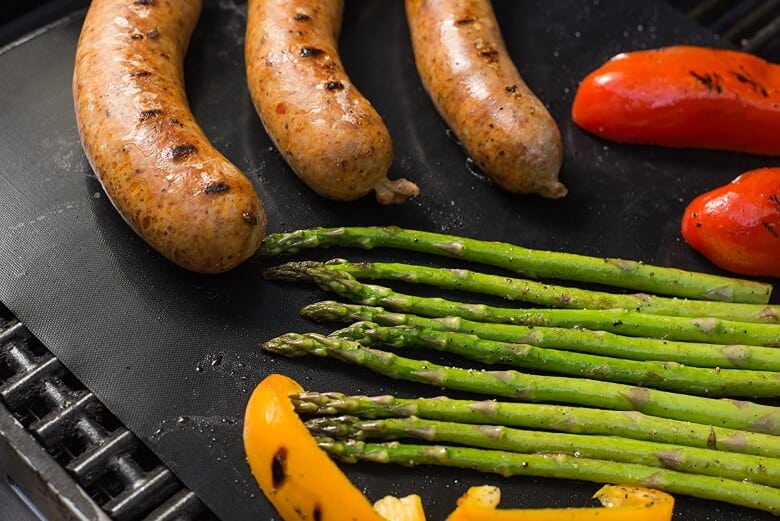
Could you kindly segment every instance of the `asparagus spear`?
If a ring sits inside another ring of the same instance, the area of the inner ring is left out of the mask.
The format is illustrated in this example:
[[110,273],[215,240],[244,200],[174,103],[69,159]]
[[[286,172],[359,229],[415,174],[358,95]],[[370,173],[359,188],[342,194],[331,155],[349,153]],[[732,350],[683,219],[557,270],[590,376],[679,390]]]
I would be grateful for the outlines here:
[[290,397],[298,413],[318,416],[348,414],[370,419],[416,416],[420,418],[472,424],[495,424],[572,433],[613,436],[749,454],[780,459],[780,437],[651,416],[635,411],[618,411],[544,404],[503,402],[493,400],[477,401],[451,399],[443,396],[432,398],[401,398],[389,395],[373,396],[348,396],[341,393],[306,392]]
[[771,305],[678,299],[645,294],[619,294],[553,285],[528,280],[485,274],[463,269],[449,269],[399,263],[371,262],[352,263],[337,259],[327,263],[307,262],[306,266],[345,271],[357,279],[384,280],[397,280],[428,285],[443,289],[456,290],[495,296],[510,300],[517,300],[544,306],[575,309],[613,309],[618,308],[653,314],[676,316],[722,318],[736,321],[777,323],[779,311]]
[[711,450],[608,436],[556,433],[523,430],[496,425],[475,425],[414,418],[391,418],[380,420],[363,420],[350,416],[335,417],[320,417],[307,420],[306,425],[314,435],[361,440],[392,440],[415,439],[428,442],[450,444],[528,454],[559,453],[580,457],[666,468],[687,473],[708,475],[737,480],[745,480],[775,487],[780,486],[780,460],[737,453],[725,453]]
[[616,483],[645,486],[662,490],[672,493],[719,501],[780,514],[780,489],[743,481],[730,480],[716,477],[691,474],[641,465],[584,458],[561,454],[520,454],[504,451],[437,445],[420,445],[395,442],[379,443],[369,443],[361,441],[341,441],[320,437],[318,441],[319,446],[333,457],[346,462],[367,461],[377,463],[394,463],[407,466],[438,465],[500,474],[506,477],[518,475],[582,480],[600,483]]
[[314,282],[327,291],[332,291],[355,302],[370,305],[380,305],[396,311],[409,312],[432,317],[445,317],[456,316],[476,321],[543,326],[554,326],[609,331],[632,336],[664,338],[677,340],[767,346],[780,346],[780,325],[737,322],[712,318],[693,319],[640,313],[624,310],[518,309],[506,308],[457,302],[439,298],[421,297],[399,293],[387,287],[361,283],[345,272],[324,269],[297,262],[294,266],[287,264],[267,269],[264,274],[267,279]]
[[289,357],[311,355],[334,358],[365,367],[385,376],[451,389],[511,398],[520,401],[566,403],[618,410],[637,410],[646,414],[704,424],[776,435],[780,433],[780,408],[748,402],[700,397],[614,383],[566,377],[531,375],[512,370],[498,371],[485,371],[444,366],[399,356],[392,353],[365,347],[358,342],[336,337],[328,337],[314,333],[303,334],[289,333],[263,343],[262,349]]
[[635,360],[657,360],[672,361],[694,367],[731,368],[773,371],[780,371],[780,350],[773,348],[742,345],[723,346],[718,344],[685,342],[648,338],[623,336],[603,331],[592,331],[579,328],[539,327],[478,322],[455,317],[433,319],[410,314],[390,312],[381,307],[350,304],[333,301],[321,301],[306,306],[299,311],[302,317],[321,322],[330,321],[346,322],[369,321],[388,326],[406,325],[444,331],[453,331],[472,334],[484,339],[508,342],[525,343],[541,347],[548,347]]
[[376,247],[388,247],[446,256],[504,268],[532,278],[551,278],[598,283],[648,292],[691,298],[737,302],[768,303],[772,285],[756,282],[650,265],[639,262],[612,258],[596,258],[582,255],[534,250],[515,245],[392,227],[343,227],[339,228],[320,228],[268,235],[262,244],[258,254],[265,257],[294,253],[305,248],[347,246],[369,249]]
[[685,393],[718,397],[780,397],[780,373],[731,369],[691,368],[672,362],[646,361],[636,361],[536,347],[528,344],[509,343],[482,339],[474,335],[409,326],[382,327],[370,322],[359,322],[333,334],[357,341],[364,345],[385,344],[396,348],[414,346],[452,353],[485,364],[505,364],[510,366],[607,381],[632,384]]

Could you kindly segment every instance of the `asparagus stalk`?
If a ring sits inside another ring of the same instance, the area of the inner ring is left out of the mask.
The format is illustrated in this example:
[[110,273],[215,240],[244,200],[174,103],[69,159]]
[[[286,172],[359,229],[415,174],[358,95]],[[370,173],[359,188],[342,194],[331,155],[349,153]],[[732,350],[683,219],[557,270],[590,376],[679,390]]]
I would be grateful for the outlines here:
[[352,263],[338,259],[327,263],[307,262],[307,266],[321,266],[326,269],[345,271],[357,279],[384,280],[397,280],[428,285],[443,289],[463,291],[482,294],[544,306],[575,309],[624,309],[647,313],[674,316],[723,318],[736,321],[777,323],[779,311],[775,307],[763,304],[752,304],[694,300],[684,300],[645,294],[619,294],[553,285],[522,279],[485,274],[463,269],[449,269],[399,263],[371,262]]
[[384,344],[399,348],[412,346],[443,351],[485,364],[505,364],[510,366],[547,372],[650,387],[685,393],[715,397],[780,397],[780,372],[685,367],[674,362],[636,361],[536,347],[528,344],[510,343],[482,339],[474,335],[409,326],[382,327],[370,322],[359,322],[333,334],[354,340],[366,345]]
[[380,420],[363,420],[350,416],[312,418],[305,423],[314,436],[384,441],[410,439],[527,454],[558,453],[579,457],[659,467],[687,473],[714,476],[736,480],[744,480],[776,487],[780,486],[780,460],[737,453],[725,453],[711,450],[607,436],[531,431],[496,425],[475,425],[414,418],[391,418]]
[[395,442],[379,443],[369,443],[361,441],[338,441],[323,437],[317,438],[319,446],[333,457],[345,462],[367,461],[377,463],[393,463],[408,466],[437,465],[495,473],[508,477],[517,475],[582,480],[600,483],[616,483],[645,486],[666,491],[673,494],[681,494],[704,499],[726,502],[737,505],[780,514],[780,490],[763,485],[709,476],[691,474],[641,465],[577,457],[563,454],[520,454],[504,451],[437,445],[420,445]]
[[320,228],[267,235],[257,255],[267,257],[294,253],[305,248],[344,246],[364,248],[388,247],[446,256],[504,268],[532,278],[552,278],[604,284],[647,292],[690,298],[737,302],[768,303],[772,285],[756,282],[650,265],[639,262],[613,258],[600,258],[574,254],[534,250],[515,245],[392,227],[343,227],[339,228]]
[[763,346],[780,346],[780,325],[738,322],[712,318],[702,318],[694,319],[648,314],[625,310],[520,309],[505,308],[478,304],[470,304],[429,297],[421,297],[399,293],[387,287],[361,283],[345,272],[320,268],[301,263],[293,265],[287,264],[267,269],[264,274],[267,279],[314,282],[324,289],[361,304],[383,306],[394,311],[414,313],[431,317],[460,317],[475,321],[543,326],[554,326],[609,331],[626,335],[723,344],[745,344]]
[[700,397],[614,383],[566,377],[531,375],[512,370],[486,371],[443,366],[426,361],[414,360],[364,346],[357,342],[337,337],[328,337],[314,333],[303,334],[289,333],[263,343],[262,349],[289,357],[311,355],[334,358],[362,366],[389,377],[451,389],[511,398],[520,401],[565,403],[617,410],[636,410],[649,415],[695,422],[703,424],[777,435],[780,431],[780,408],[743,401]]
[[709,343],[697,343],[617,335],[609,332],[553,327],[540,327],[477,322],[455,317],[449,317],[434,319],[410,314],[390,312],[381,307],[350,304],[333,301],[321,301],[306,306],[299,311],[302,317],[321,322],[334,321],[349,323],[360,321],[369,321],[388,326],[408,325],[443,331],[453,331],[472,334],[484,339],[506,342],[525,343],[541,347],[558,348],[567,350],[635,360],[658,360],[671,361],[695,367],[728,368],[775,371],[780,371],[780,350],[766,347],[739,345],[726,346]]
[[290,397],[298,413],[321,416],[347,414],[369,419],[416,416],[420,418],[471,424],[494,424],[580,434],[614,436],[694,447],[780,458],[780,437],[645,415],[636,411],[619,411],[555,405],[488,400],[482,401],[461,400],[444,397],[426,398],[401,398],[389,395],[373,396],[348,396],[341,393],[306,392]]

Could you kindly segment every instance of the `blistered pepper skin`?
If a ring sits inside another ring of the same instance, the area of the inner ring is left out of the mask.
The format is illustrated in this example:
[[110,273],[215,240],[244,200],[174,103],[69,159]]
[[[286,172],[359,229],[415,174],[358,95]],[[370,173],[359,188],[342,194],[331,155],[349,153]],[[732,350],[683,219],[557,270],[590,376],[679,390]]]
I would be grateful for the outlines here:
[[780,277],[780,167],[753,170],[738,177],[730,183],[699,196],[690,203],[682,217],[681,232],[686,242],[720,268],[742,275]]
[[744,52],[692,46],[673,46],[659,49],[623,53],[614,57],[584,78],[578,88],[572,107],[572,118],[580,128],[605,139],[625,143],[645,144],[679,148],[696,148],[724,150],[774,156],[780,155],[780,66]]

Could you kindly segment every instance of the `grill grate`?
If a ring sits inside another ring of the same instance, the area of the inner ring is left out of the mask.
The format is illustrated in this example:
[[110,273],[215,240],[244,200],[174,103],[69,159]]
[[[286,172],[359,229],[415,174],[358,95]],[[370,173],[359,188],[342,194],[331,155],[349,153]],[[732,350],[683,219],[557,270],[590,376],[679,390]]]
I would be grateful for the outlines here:
[[117,521],[168,521],[186,519],[204,521],[216,519],[190,490],[186,489],[160,461],[86,389],[7,309],[0,304],[0,400],[15,418],[74,479],[109,517]]
[[745,51],[756,54],[772,62],[780,62],[780,0],[667,0],[672,5]]

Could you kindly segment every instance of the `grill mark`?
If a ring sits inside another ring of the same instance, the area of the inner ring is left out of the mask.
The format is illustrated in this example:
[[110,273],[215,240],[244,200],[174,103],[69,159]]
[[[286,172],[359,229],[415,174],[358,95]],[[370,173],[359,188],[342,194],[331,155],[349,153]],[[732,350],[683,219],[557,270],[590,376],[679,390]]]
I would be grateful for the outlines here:
[[479,55],[483,58],[490,64],[496,63],[498,60],[498,55],[499,55],[498,51],[492,48],[487,49],[479,51]]
[[309,57],[317,56],[325,53],[325,51],[321,49],[312,47],[303,47],[300,51],[299,55],[304,58]]
[[730,73],[740,82],[751,86],[763,96],[768,98],[768,92],[764,86],[752,78],[746,73],[744,74],[739,72],[731,71]]
[[307,21],[311,20],[310,16],[307,15],[303,13],[296,13],[293,17],[295,21]]
[[776,238],[780,238],[780,234],[777,233],[779,232],[775,229],[775,225],[776,224],[763,221],[761,221],[762,226],[772,235]]
[[699,74],[692,70],[688,72],[698,81],[710,92],[714,90],[718,93],[722,93],[721,78],[717,73],[710,74],[710,73]]
[[461,26],[468,25],[473,23],[478,19],[474,16],[465,16],[455,21],[455,25]]
[[180,161],[197,152],[197,150],[195,146],[191,144],[184,144],[175,146],[169,150],[168,154],[169,158],[175,161]]
[[272,483],[275,490],[283,484],[287,477],[286,470],[286,461],[287,451],[285,447],[281,447],[274,455],[272,460],[271,467]]
[[330,91],[339,90],[344,90],[344,84],[338,81],[329,81],[325,84],[325,88]]
[[159,116],[164,112],[159,109],[153,109],[149,110],[142,111],[139,115],[139,121],[145,121],[152,118]]
[[205,187],[204,192],[207,193],[218,193],[225,192],[230,190],[230,186],[222,181],[218,183],[214,183],[209,185]]
[[136,5],[150,6],[154,4],[154,0],[135,0],[134,3]]
[[149,71],[145,70],[138,70],[140,71],[135,71],[131,73],[132,78],[133,77],[146,77],[151,75],[153,74]]

